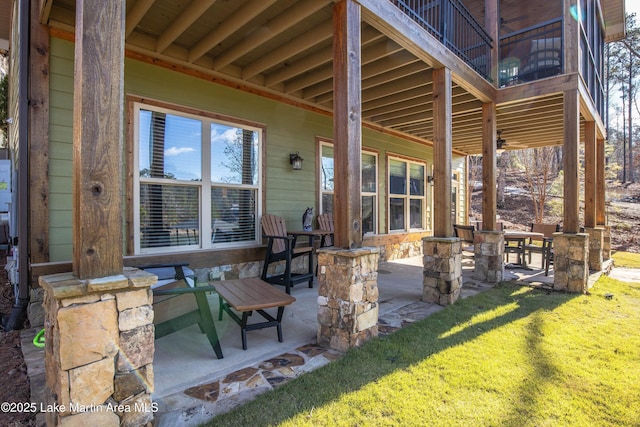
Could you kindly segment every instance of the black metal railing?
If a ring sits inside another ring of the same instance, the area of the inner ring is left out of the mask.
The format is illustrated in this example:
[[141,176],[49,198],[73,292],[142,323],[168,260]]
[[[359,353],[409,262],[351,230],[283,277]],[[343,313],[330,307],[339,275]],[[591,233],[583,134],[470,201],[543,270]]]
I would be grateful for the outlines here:
[[537,80],[543,78],[563,73],[564,69],[563,53],[564,41],[562,35],[563,21],[561,17],[541,24],[523,29],[500,38],[499,51],[499,87]]
[[594,103],[601,117],[603,117],[605,101],[604,80],[604,36],[598,24],[600,20],[599,14],[594,16],[594,12],[600,12],[594,7],[588,9],[587,15],[585,21],[580,23],[580,43],[581,61],[579,65],[579,72],[588,89]]
[[389,0],[396,6],[463,60],[487,80],[491,80],[490,75],[492,40],[488,34],[459,0]]

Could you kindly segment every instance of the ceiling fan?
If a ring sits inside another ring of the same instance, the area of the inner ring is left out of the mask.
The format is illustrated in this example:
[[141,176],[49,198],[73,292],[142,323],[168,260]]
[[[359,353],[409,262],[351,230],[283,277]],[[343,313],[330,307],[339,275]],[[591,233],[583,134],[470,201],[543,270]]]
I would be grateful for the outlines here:
[[503,131],[501,130],[496,130],[497,134],[496,145],[496,150],[499,154],[505,151],[507,147],[514,148],[526,148],[523,146],[521,146],[519,142],[517,142],[511,141],[507,143],[507,141],[501,137],[501,135]]

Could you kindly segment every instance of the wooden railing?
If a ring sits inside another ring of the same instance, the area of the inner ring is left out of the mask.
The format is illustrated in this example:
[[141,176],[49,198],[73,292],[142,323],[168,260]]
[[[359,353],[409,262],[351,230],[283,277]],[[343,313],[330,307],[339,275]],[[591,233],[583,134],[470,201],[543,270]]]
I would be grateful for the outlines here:
[[563,48],[564,42],[562,34],[563,22],[562,17],[541,24],[523,29],[500,38],[499,51],[499,87],[502,87],[535,80],[560,74],[564,72]]
[[409,16],[486,79],[490,81],[490,72],[492,41],[488,34],[459,0],[390,0],[393,4]]

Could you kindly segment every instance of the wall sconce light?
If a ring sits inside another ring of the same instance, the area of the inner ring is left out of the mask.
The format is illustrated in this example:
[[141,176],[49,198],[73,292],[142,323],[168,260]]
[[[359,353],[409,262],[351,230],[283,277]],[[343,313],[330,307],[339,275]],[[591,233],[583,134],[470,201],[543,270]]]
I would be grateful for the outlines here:
[[429,184],[433,184],[434,178],[432,175],[428,175],[427,177],[427,181]]
[[300,170],[302,169],[302,165],[303,159],[299,154],[299,152],[294,153],[296,154],[290,154],[290,164],[292,165],[292,169],[295,170]]

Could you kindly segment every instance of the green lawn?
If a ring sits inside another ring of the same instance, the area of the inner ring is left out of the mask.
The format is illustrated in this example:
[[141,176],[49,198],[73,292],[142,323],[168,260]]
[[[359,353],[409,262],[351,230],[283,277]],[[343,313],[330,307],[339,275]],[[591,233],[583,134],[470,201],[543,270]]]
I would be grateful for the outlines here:
[[612,258],[616,267],[635,268],[640,268],[640,254],[633,253],[627,252],[618,252],[620,251],[612,253]]
[[417,323],[351,351],[339,360],[290,382],[229,413],[215,418],[210,425],[245,426],[274,425],[297,426],[379,426],[383,425],[428,426],[640,426],[640,283],[631,284],[615,281],[603,275],[587,296],[539,290],[508,283],[461,301]]

